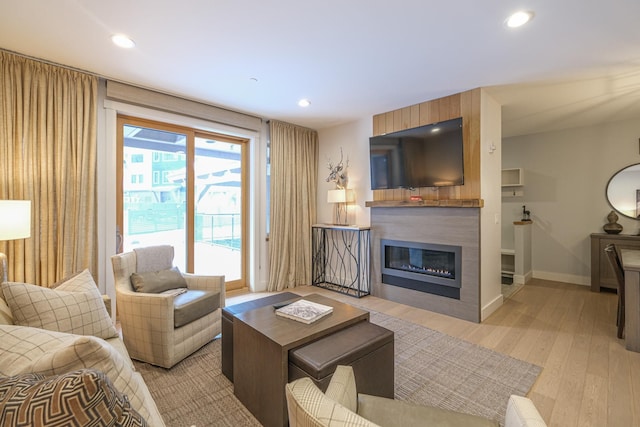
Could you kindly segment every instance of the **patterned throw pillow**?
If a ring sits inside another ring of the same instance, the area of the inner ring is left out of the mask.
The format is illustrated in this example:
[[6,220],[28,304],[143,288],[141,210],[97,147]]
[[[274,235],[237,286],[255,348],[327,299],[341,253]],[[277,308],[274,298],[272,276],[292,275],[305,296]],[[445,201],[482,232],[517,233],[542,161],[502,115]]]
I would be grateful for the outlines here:
[[56,290],[24,283],[8,282],[2,283],[1,287],[4,297],[12,312],[16,325],[33,327],[55,331],[84,335],[91,335],[105,339],[117,336],[117,332],[105,308],[102,297],[91,275],[87,269],[57,286]]
[[17,426],[21,425],[38,426],[147,426],[146,422],[139,413],[132,408],[126,396],[117,391],[109,379],[100,371],[89,369],[82,369],[57,376],[47,377],[43,375],[30,373],[11,377],[0,378],[0,426]]
[[42,329],[11,325],[0,325],[0,376],[7,377],[30,373],[38,373],[46,376],[59,375],[81,369],[95,369],[107,376],[118,391],[127,396],[132,406],[153,426],[164,425],[155,403],[140,373],[135,371],[132,363],[106,341],[95,337],[56,332]]

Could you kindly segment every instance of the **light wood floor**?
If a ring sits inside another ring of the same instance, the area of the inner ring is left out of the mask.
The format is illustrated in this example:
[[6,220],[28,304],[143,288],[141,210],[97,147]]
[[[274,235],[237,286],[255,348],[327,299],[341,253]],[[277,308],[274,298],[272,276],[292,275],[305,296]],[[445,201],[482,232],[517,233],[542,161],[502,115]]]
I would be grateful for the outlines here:
[[[347,303],[356,303],[365,307],[410,321],[541,366],[543,370],[528,396],[531,398],[549,426],[584,426],[615,427],[640,426],[640,353],[628,352],[624,347],[624,341],[616,338],[616,319],[617,295],[609,293],[592,293],[588,287],[534,279],[508,299],[495,313],[482,323],[478,324],[399,304],[371,296],[358,299],[308,285],[290,290],[298,294],[319,293]],[[228,296],[227,306],[265,294],[237,294]]]

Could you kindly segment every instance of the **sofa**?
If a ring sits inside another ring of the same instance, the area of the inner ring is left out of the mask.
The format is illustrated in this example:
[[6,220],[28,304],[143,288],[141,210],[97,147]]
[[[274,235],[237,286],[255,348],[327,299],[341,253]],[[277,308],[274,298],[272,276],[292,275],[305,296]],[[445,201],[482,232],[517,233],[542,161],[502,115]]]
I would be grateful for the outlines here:
[[[52,288],[47,288],[23,283],[5,282],[0,285],[0,425],[16,425],[18,416],[29,421],[19,425],[69,425],[65,420],[101,420],[98,425],[132,425],[165,426],[164,422],[140,373],[136,370],[124,344],[114,326],[101,296],[89,271],[85,270]],[[107,417],[113,417],[113,424],[107,424]],[[60,404],[64,402],[78,402],[80,398],[80,404]]]
[[[358,393],[353,369],[349,366],[339,365],[332,377],[326,392],[322,392],[310,378],[301,378],[287,384],[285,390],[290,427],[327,427],[331,426],[354,427],[400,426],[405,427],[430,425],[444,427],[498,427],[498,422],[480,417],[429,406],[417,405],[402,401]],[[504,427],[545,427],[546,424],[530,399],[513,395],[508,399]]]

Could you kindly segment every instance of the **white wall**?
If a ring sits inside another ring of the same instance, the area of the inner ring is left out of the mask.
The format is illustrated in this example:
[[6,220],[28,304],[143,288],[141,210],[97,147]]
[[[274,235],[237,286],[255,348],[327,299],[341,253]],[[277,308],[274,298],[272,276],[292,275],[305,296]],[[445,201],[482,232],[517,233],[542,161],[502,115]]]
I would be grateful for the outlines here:
[[503,300],[501,286],[501,190],[501,105],[482,89],[481,96],[480,151],[481,173],[481,197],[484,202],[484,207],[480,211],[480,225],[481,229],[480,250],[480,293],[481,321],[485,319],[498,308],[502,305]]
[[[503,198],[502,212],[503,234],[505,241],[514,233],[506,227],[514,221],[521,218],[522,205],[526,205],[531,214],[533,222],[532,237],[532,265],[534,277],[586,285],[590,285],[590,233],[603,233],[602,226],[607,223],[606,217],[612,209],[606,200],[605,191],[608,180],[617,171],[628,165],[640,162],[639,145],[640,123],[637,119],[582,128],[507,138],[502,141],[502,168],[524,168],[523,197]],[[619,223],[624,227],[622,234],[638,234],[640,222],[620,216]]]
[[365,226],[370,225],[370,209],[365,207],[365,202],[373,200],[373,193],[370,188],[369,163],[369,137],[373,134],[373,117],[369,117],[343,125],[325,129],[319,131],[319,156],[318,179],[317,208],[317,223],[333,223],[333,205],[327,203],[327,191],[335,188],[335,183],[325,181],[330,172],[327,166],[329,160],[336,164],[340,159],[340,149],[342,148],[344,155],[344,162],[349,159],[348,179],[349,179],[347,188],[355,190],[356,203],[349,207],[350,223]]

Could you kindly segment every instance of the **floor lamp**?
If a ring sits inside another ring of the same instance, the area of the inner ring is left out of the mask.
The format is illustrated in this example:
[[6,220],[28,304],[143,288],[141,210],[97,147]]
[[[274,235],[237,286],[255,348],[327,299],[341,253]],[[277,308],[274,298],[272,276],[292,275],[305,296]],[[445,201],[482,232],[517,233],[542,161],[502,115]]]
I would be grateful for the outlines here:
[[[0,200],[0,241],[16,240],[30,237],[31,225],[31,201],[17,200]],[[0,281],[4,282],[8,280],[7,267],[7,258],[5,254],[0,251]]]

